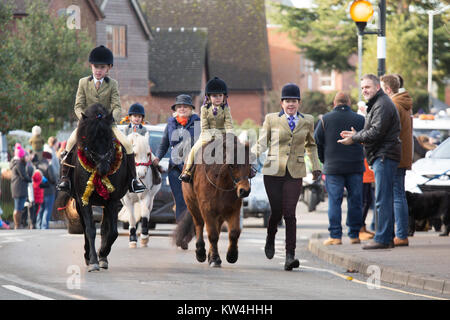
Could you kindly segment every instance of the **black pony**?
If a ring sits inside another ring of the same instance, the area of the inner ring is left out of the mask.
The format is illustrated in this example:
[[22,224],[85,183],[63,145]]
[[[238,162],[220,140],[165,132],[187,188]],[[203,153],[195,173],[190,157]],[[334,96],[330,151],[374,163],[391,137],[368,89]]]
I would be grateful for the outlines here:
[[[112,245],[118,236],[117,225],[120,200],[127,192],[131,179],[127,174],[127,158],[124,148],[114,136],[112,131],[113,117],[101,104],[93,104],[85,111],[80,120],[77,131],[77,152],[74,152],[72,161],[75,165],[70,179],[72,187],[70,196],[75,199],[76,207],[84,231],[85,241],[85,260],[89,271],[95,271],[101,268],[108,269],[107,257],[110,252]],[[104,207],[101,228],[101,246],[97,256],[95,245],[96,228],[92,213],[92,205]]]

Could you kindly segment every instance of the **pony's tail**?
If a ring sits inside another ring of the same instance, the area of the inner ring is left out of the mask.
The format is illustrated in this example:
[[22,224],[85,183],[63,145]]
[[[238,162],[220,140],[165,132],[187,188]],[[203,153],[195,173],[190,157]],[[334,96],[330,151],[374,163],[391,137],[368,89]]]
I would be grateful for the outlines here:
[[188,248],[188,244],[192,239],[195,235],[195,229],[193,219],[190,213],[189,213],[187,209],[182,212],[181,217],[174,232],[172,236],[174,241],[175,245],[180,247],[185,250]]

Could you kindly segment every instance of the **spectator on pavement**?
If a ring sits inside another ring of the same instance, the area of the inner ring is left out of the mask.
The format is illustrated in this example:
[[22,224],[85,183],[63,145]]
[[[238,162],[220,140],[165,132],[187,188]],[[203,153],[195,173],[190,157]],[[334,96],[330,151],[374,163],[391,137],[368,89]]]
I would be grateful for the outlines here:
[[395,175],[401,156],[401,142],[399,138],[400,130],[400,121],[398,112],[393,102],[384,92],[381,88],[379,78],[372,74],[367,74],[362,77],[361,82],[362,94],[367,101],[367,114],[364,129],[358,132],[353,128],[350,130],[340,132],[342,139],[338,142],[348,145],[355,143],[363,143],[367,159],[370,166],[374,169],[376,185],[375,192],[377,219],[377,227],[374,239],[370,243],[363,246],[363,249],[382,249],[394,247],[393,239],[394,231],[394,199],[393,192]]
[[[375,216],[374,203],[374,188],[375,178],[373,170],[369,166],[365,157],[364,159],[365,171],[363,175],[363,208],[362,227],[359,233],[360,240],[368,240],[373,239],[374,233],[367,230],[365,223],[369,209],[372,208],[374,216]],[[374,226],[371,230],[375,230]],[[375,217],[372,218],[374,222]]]
[[32,149],[31,160],[33,164],[35,164],[39,162],[42,158],[42,154],[44,145],[44,140],[41,135],[42,131],[41,127],[37,125],[34,125],[32,129],[32,135],[30,139],[29,138],[29,142],[31,145]]
[[323,171],[326,177],[325,184],[328,194],[328,208],[329,226],[330,238],[324,241],[324,245],[335,245],[342,244],[342,227],[341,223],[342,215],[342,204],[345,187],[348,193],[347,198],[348,207],[346,224],[348,227],[348,235],[352,244],[360,243],[359,234],[362,224],[362,195],[364,164],[364,155],[362,145],[358,144],[344,145],[337,142],[340,138],[340,133],[348,127],[352,127],[359,131],[363,129],[364,125],[364,117],[356,113],[350,108],[351,102],[349,95],[342,92],[338,92],[333,101],[334,109],[323,116],[316,128],[314,136],[317,146],[319,159],[323,164]]
[[44,189],[44,202],[37,214],[36,225],[36,229],[48,229],[53,209],[55,199],[56,189],[56,175],[54,169],[51,164],[52,155],[50,153],[43,151],[43,159],[37,164],[37,168],[42,172],[44,176],[48,181],[48,185]]
[[401,158],[395,175],[394,184],[394,205],[395,229],[394,246],[408,246],[408,224],[409,216],[405,190],[405,179],[406,171],[411,169],[413,154],[412,110],[412,99],[407,91],[399,92],[400,82],[398,76],[392,75],[385,75],[381,77],[381,86],[384,91],[391,99],[394,103],[399,113],[401,129],[400,129],[401,151]]
[[10,168],[12,172],[11,187],[11,193],[14,200],[14,210],[13,214],[14,224],[14,229],[20,229],[21,213],[24,208],[24,205],[27,198],[27,190],[28,184],[32,181],[30,177],[26,171],[26,151],[22,147],[20,143],[16,143],[14,156],[10,164]]

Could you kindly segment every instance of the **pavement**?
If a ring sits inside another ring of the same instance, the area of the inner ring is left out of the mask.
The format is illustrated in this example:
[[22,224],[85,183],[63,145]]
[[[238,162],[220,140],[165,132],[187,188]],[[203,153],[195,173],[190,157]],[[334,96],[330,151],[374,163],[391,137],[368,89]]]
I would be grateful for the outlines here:
[[[450,294],[450,237],[440,237],[438,232],[431,230],[427,232],[415,232],[414,236],[409,238],[409,246],[389,249],[363,250],[362,246],[368,241],[361,241],[361,244],[350,244],[350,240],[347,235],[342,237],[342,245],[334,245],[324,246],[323,241],[329,237],[329,233],[325,230],[314,234],[309,238],[308,250],[323,260],[346,269],[350,272],[357,272],[367,276],[374,276],[374,270],[381,273],[381,281],[413,288],[422,289],[445,294]],[[328,216],[319,210],[315,218],[328,224]],[[344,215],[343,220],[343,233],[347,232]],[[371,221],[368,216],[365,222]],[[343,213],[347,211],[343,207]],[[374,266],[380,268],[375,270]]]

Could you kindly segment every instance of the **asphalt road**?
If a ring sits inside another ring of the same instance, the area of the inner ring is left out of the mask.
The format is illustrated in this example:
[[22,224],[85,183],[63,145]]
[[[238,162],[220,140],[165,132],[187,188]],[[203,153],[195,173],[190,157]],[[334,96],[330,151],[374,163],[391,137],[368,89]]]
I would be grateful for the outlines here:
[[[222,231],[219,248],[223,263],[221,268],[210,268],[207,263],[198,263],[195,258],[195,242],[191,242],[187,251],[173,247],[170,236],[174,225],[160,225],[153,231],[147,248],[129,249],[127,236],[123,235],[116,240],[109,258],[109,269],[89,273],[84,263],[83,253],[84,237],[80,235],[70,235],[64,229],[40,230],[5,230],[0,232],[0,300],[44,300],[48,299],[63,300],[105,300],[118,299],[177,300],[181,305],[184,300],[327,300],[333,299],[346,300],[427,300],[441,297],[425,291],[415,291],[384,284],[378,289],[371,287],[366,278],[358,274],[347,273],[341,268],[325,263],[307,251],[308,238],[315,232],[326,232],[327,228],[323,218],[326,213],[322,203],[318,212],[309,213],[299,204],[297,217],[298,231],[297,255],[302,267],[291,272],[284,271],[284,227],[280,228],[277,236],[275,257],[268,261],[264,254],[265,230],[262,226],[262,219],[250,218],[244,220],[244,228],[239,241],[239,258],[236,264],[230,264],[225,260],[228,238],[226,233]],[[97,236],[97,249],[101,239]]]

